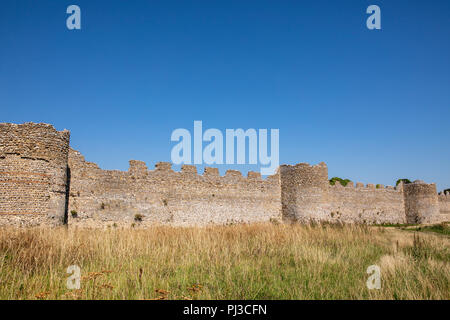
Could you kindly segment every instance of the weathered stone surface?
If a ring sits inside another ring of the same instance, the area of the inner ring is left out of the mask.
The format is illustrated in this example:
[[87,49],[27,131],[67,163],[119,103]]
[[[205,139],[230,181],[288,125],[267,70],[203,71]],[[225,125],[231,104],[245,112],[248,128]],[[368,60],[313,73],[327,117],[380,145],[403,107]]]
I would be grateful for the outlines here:
[[56,225],[64,223],[66,208],[67,168],[70,133],[66,131],[58,132],[52,125],[28,123],[22,125],[1,123],[0,128],[0,225],[10,225],[31,226],[45,224]]
[[327,201],[330,205],[330,217],[329,221],[337,222],[338,221],[349,223],[353,222],[358,223],[372,224],[393,223],[406,223],[403,193],[392,188],[387,188],[381,187],[375,188],[373,184],[365,187],[361,184],[356,188],[347,188],[330,186],[329,197]]
[[[101,170],[98,166],[88,163],[76,150],[69,150],[69,165],[71,169],[70,207],[68,211],[77,211],[77,218],[70,217],[70,223],[76,225],[103,226],[107,224],[144,226],[149,224],[196,225],[267,221],[272,219],[281,220],[281,199],[279,179],[256,180],[242,177],[241,172],[229,171],[225,177],[213,174],[198,175],[195,166],[183,166],[181,172],[175,172],[170,168],[170,164],[158,163],[155,170],[146,171],[138,176],[134,175],[135,169],[126,172]],[[139,168],[144,168],[145,164],[139,164]],[[216,171],[208,169],[210,173]],[[133,168],[137,167],[134,161]]]
[[406,219],[408,223],[432,223],[440,221],[440,211],[436,188],[435,184],[427,184],[421,180],[417,180],[412,183],[406,184],[403,186],[404,190],[405,204]]
[[439,206],[440,216],[439,221],[450,221],[450,193],[448,192],[444,193],[442,193],[439,197]]
[[205,168],[203,175],[198,175],[196,166],[184,165],[180,172],[172,171],[171,163],[159,162],[151,171],[143,161],[131,160],[128,171],[104,170],[94,163],[87,162],[80,153],[69,148],[69,131],[58,132],[51,125],[28,123],[20,125],[2,123],[0,127],[0,225],[27,226],[49,225],[53,226],[63,224],[67,218],[68,223],[82,227],[132,226],[143,227],[155,224],[164,224],[185,226],[215,224],[247,223],[270,221],[295,221],[302,222],[321,221],[355,223],[429,223],[450,220],[450,197],[448,193],[437,194],[435,185],[418,181],[405,185],[401,182],[397,187],[349,182],[345,188],[340,183],[329,185],[327,165],[323,162],[314,166],[304,163],[280,166],[276,174],[263,179],[259,173],[251,172],[244,178],[240,171],[230,170],[222,177],[217,168]]

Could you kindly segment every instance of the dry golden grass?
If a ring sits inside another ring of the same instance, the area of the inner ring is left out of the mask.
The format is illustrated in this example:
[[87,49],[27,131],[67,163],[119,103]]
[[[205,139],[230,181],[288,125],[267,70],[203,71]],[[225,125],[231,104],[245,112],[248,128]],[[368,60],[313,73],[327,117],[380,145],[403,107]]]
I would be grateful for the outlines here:
[[[450,299],[449,237],[444,235],[420,234],[419,240],[413,240],[414,232],[383,227],[318,225],[314,226],[260,224],[190,228],[156,227],[144,230],[137,229],[77,230],[69,228],[51,229],[0,229],[0,299]],[[382,289],[370,291],[366,286],[368,265],[378,264],[381,269]],[[66,289],[66,268],[72,264],[81,267],[81,290]]]

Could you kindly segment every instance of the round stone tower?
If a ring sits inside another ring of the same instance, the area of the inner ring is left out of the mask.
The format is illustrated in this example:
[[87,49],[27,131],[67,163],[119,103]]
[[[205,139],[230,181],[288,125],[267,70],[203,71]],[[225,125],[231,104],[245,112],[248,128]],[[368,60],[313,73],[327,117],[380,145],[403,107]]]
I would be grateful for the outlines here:
[[67,207],[68,165],[68,156],[70,133],[66,130],[59,132],[52,125],[31,123],[19,124],[0,123],[0,225],[32,226],[39,225],[59,225],[65,223]]
[[407,223],[430,223],[439,222],[440,216],[440,211],[436,185],[434,184],[428,184],[419,180],[417,180],[412,183],[402,185],[403,186],[405,201],[405,210]]
[[283,220],[305,222],[325,220],[328,215],[327,202],[328,204],[328,170],[326,164],[322,162],[318,165],[312,166],[306,163],[302,163],[295,165],[284,165],[280,166],[281,191]]

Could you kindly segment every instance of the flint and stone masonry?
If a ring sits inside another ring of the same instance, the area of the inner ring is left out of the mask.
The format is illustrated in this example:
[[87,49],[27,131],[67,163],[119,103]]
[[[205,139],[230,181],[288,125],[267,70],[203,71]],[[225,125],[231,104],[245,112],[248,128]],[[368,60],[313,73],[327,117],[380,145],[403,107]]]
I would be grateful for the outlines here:
[[59,225],[65,223],[65,213],[67,205],[67,170],[70,134],[67,130],[60,132],[56,131],[51,125],[43,124],[26,123],[21,125],[13,124],[0,124],[0,225],[30,226],[39,225]]
[[200,176],[195,166],[184,165],[180,172],[172,171],[170,163],[159,162],[152,171],[142,161],[130,160],[128,171],[103,170],[94,163],[87,162],[79,152],[70,148],[68,130],[58,132],[52,125],[30,123],[20,124],[0,123],[0,226],[55,226],[67,224],[82,227],[136,226],[143,227],[159,224],[164,225],[184,226],[264,222],[334,222],[376,224],[389,223],[433,223],[450,220],[450,194],[437,194],[435,185],[420,181],[395,187],[388,187],[350,182],[347,186],[329,184],[327,166],[323,162],[314,166],[304,163],[280,166],[276,174],[263,179],[259,173],[251,172],[244,178],[239,171],[228,170],[225,176],[220,176],[217,168],[206,168]]

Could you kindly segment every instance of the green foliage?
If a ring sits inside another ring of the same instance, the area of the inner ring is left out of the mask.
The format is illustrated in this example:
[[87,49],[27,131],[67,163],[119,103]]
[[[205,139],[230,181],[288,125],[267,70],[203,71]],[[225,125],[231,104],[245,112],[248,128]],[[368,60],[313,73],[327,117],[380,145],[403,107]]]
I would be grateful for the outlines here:
[[421,226],[414,229],[414,231],[431,232],[437,233],[445,235],[450,236],[450,227],[448,223],[444,222],[442,223],[433,225]]
[[405,184],[408,184],[412,182],[408,179],[404,178],[401,179],[398,179],[396,183],[396,185],[397,187],[399,183],[402,182]]
[[392,223],[383,223],[381,224],[375,224],[375,226],[386,227],[392,227],[403,228],[412,226],[416,226],[418,224],[408,224]]
[[270,222],[275,225],[279,225],[280,224],[280,220],[274,218],[270,218]]
[[333,177],[333,178],[329,180],[330,185],[335,185],[336,181],[341,182],[339,183],[343,186],[345,186],[350,182],[352,181],[348,179],[344,179],[337,177]]
[[136,214],[134,217],[134,219],[136,222],[140,222],[142,221],[144,216],[140,214]]
[[75,210],[71,210],[71,215],[73,218],[77,218],[77,211]]
[[442,223],[431,225],[421,225],[408,223],[406,224],[392,224],[388,223],[382,224],[377,225],[377,226],[386,227],[394,227],[398,228],[402,230],[420,232],[432,232],[444,235],[450,236],[450,227],[449,222],[442,222]]

